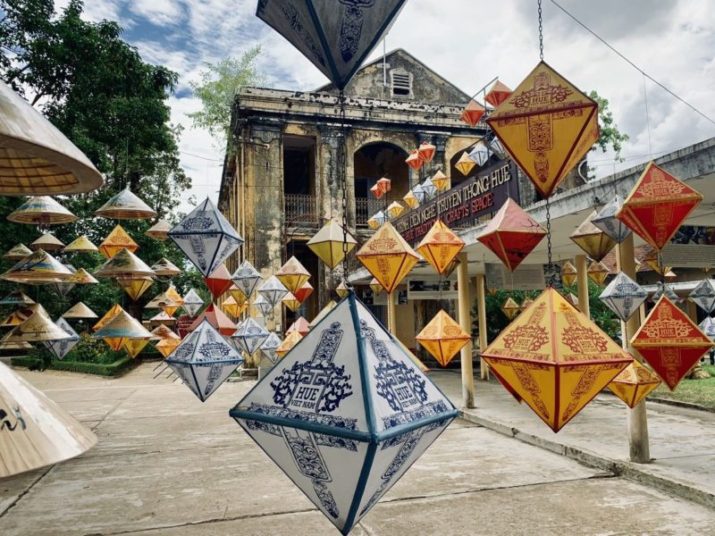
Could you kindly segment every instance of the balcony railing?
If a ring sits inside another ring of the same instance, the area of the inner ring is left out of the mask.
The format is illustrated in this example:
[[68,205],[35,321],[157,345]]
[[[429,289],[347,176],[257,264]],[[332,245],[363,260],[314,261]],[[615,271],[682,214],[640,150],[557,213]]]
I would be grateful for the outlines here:
[[285,206],[284,208],[286,224],[288,226],[317,226],[320,222],[317,206],[317,201],[315,196],[303,194],[284,194]]

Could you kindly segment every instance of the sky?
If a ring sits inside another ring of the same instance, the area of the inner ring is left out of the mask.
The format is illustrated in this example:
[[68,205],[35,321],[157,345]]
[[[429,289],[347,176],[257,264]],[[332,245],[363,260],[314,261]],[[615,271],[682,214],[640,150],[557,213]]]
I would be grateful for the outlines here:
[[[170,100],[173,122],[184,127],[180,145],[182,165],[193,180],[193,189],[185,195],[182,206],[186,210],[188,196],[218,198],[224,149],[205,130],[194,128],[187,114],[200,108],[200,102],[193,96],[190,85],[210,63],[241,53],[259,43],[263,49],[257,65],[267,87],[295,90],[312,90],[327,82],[323,75],[285,40],[255,16],[256,0],[86,0],[85,15],[88,20],[115,19],[124,29],[123,38],[138,49],[145,61],[164,65],[180,74],[179,86]],[[408,0],[386,38],[386,49],[403,48],[468,94],[473,94],[495,76],[514,89],[539,61],[536,0]],[[556,7],[552,0],[543,0],[545,61],[585,92],[594,89],[609,101],[618,128],[630,136],[622,151],[625,163],[616,163],[611,153],[592,152],[589,158],[599,177],[715,136],[715,126],[646,78]],[[655,79],[715,121],[715,11],[710,0],[601,0],[597,1],[557,0],[561,5]],[[383,49],[380,45],[367,61],[380,57]],[[55,0],[60,9],[68,0]]]

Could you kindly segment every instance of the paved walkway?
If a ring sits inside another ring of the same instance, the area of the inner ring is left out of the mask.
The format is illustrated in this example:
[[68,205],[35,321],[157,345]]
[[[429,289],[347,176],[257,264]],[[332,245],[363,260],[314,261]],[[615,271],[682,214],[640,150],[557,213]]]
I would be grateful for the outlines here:
[[[118,380],[56,372],[19,372],[96,432],[100,443],[83,456],[55,466],[0,481],[0,536],[128,535],[210,536],[298,536],[337,535],[337,531],[264,455],[229,417],[226,411],[253,385],[253,381],[226,383],[206,404],[199,403],[186,387],[163,378],[152,380],[152,365],[144,365]],[[711,533],[715,522],[715,510],[676,497],[495,432],[461,419],[453,424],[353,531],[354,536],[452,535],[586,535],[599,534],[698,535]],[[456,375],[435,373],[437,380],[450,391],[459,386]],[[495,388],[492,398],[496,407],[510,407]],[[538,422],[534,416],[519,413],[525,426]],[[479,402],[486,404],[488,386],[481,385]]]
[[[463,410],[464,419],[523,441],[567,456],[592,466],[613,472],[708,506],[715,508],[715,413],[647,401],[651,464],[638,464],[628,461],[629,451],[627,422],[629,409],[616,396],[600,395],[558,433],[554,433],[524,404],[520,404],[498,383],[475,380],[477,409]],[[452,371],[434,371],[432,377],[458,407],[462,407],[460,374]]]

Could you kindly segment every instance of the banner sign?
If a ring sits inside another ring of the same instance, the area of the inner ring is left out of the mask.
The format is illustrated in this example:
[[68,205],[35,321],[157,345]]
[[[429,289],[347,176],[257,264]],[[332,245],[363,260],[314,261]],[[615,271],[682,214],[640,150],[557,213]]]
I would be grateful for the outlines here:
[[481,171],[474,177],[455,186],[448,191],[438,195],[419,207],[408,211],[402,216],[391,222],[400,233],[409,243],[416,243],[428,232],[438,216],[452,229],[474,225],[481,216],[495,213],[509,197],[520,203],[516,164],[510,160],[502,160]]

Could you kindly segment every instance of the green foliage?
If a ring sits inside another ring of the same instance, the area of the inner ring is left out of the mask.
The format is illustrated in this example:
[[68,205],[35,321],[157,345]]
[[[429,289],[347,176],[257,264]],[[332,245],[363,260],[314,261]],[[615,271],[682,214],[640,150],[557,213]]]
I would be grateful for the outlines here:
[[661,385],[650,396],[654,398],[664,398],[699,405],[707,408],[711,410],[715,410],[715,366],[709,365],[704,365],[703,369],[709,373],[712,377],[704,379],[684,379],[675,391],[670,391],[665,385]]
[[260,82],[255,63],[260,51],[260,46],[255,46],[242,54],[239,58],[230,57],[213,64],[209,63],[200,75],[200,81],[191,84],[194,93],[202,102],[202,109],[189,115],[192,119],[195,126],[206,128],[219,143],[225,143],[230,137],[232,108],[238,93],[243,87]]
[[623,160],[620,154],[624,142],[629,141],[629,137],[626,133],[621,133],[614,121],[613,115],[609,108],[609,101],[601,96],[595,90],[590,92],[589,97],[598,103],[599,111],[598,118],[600,131],[600,135],[597,144],[603,152],[606,152],[610,146],[616,154],[616,160],[622,162]]

